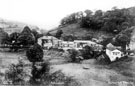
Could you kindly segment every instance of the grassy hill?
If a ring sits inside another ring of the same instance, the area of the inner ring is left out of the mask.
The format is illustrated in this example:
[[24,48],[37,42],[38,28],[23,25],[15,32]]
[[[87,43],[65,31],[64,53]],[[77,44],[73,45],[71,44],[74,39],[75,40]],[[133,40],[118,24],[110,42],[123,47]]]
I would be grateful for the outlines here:
[[135,7],[131,7],[127,9],[130,11],[130,15],[135,15]]
[[[50,34],[55,35],[58,29],[61,29],[63,31],[64,35],[68,35],[72,34],[78,37],[79,36],[83,37],[89,34],[91,34],[93,37],[98,39],[99,37],[103,36],[108,37],[112,37],[116,35],[117,34],[114,34],[107,32],[99,30],[94,30],[90,29],[88,30],[85,28],[81,28],[79,24],[78,23],[74,23],[72,24],[68,24],[64,26],[60,27],[57,28],[49,31]],[[129,14],[132,15],[134,15],[135,17],[135,7],[126,8],[129,10]],[[133,24],[135,25],[135,20],[134,18]]]
[[92,35],[93,37],[98,39],[98,38],[102,36],[109,37],[115,36],[113,34],[102,31],[95,30],[97,31],[93,30],[87,30],[86,28],[82,28],[78,25],[80,24],[69,24],[71,25],[67,25],[63,27],[59,28],[58,28],[54,30],[48,31],[51,33],[49,34],[55,35],[58,29],[61,29],[62,30],[64,35],[68,35],[72,34],[76,36],[77,37],[84,37],[88,35]]

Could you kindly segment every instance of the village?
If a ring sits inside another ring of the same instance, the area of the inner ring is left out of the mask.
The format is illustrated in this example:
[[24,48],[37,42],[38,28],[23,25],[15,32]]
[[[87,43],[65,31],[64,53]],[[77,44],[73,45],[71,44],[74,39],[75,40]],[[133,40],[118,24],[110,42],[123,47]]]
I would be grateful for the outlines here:
[[[70,67],[76,68],[76,66],[80,66],[80,67],[76,69],[82,71],[86,70],[90,71],[92,69],[90,68],[91,66],[93,70],[93,67],[105,65],[105,66],[114,64],[124,62],[131,58],[135,54],[131,51],[130,51],[128,46],[126,44],[126,48],[124,51],[123,48],[120,46],[115,46],[111,43],[109,43],[105,46],[104,46],[98,42],[101,42],[94,38],[91,40],[79,40],[69,41],[65,41],[54,36],[42,35],[37,39],[37,43],[36,45],[35,43],[33,48],[30,45],[28,48],[28,45],[24,45],[22,41],[21,45],[18,41],[19,40],[12,39],[11,43],[7,42],[7,41],[1,44],[1,61],[2,59],[1,68],[1,74],[5,74],[4,76],[0,76],[2,81],[5,84],[10,81],[10,83],[17,84],[18,82],[19,81],[12,82],[13,77],[11,78],[8,76],[5,73],[8,69],[9,65],[14,65],[15,68],[18,65],[25,65],[20,69],[15,69],[13,72],[15,71],[22,70],[22,68],[27,70],[26,74],[30,74],[30,76],[32,76],[30,71],[35,71],[33,72],[39,71],[36,69],[30,68],[35,66],[33,65],[37,65],[36,68],[44,63],[44,61],[49,63],[49,64],[54,68],[49,70],[55,71],[58,72],[55,70],[65,70],[67,69],[63,69],[63,67],[67,66],[68,70],[70,70]],[[21,33],[22,34],[30,34],[31,32],[30,28],[27,26],[25,26]],[[28,75],[23,78],[25,80],[26,83],[30,78]],[[28,51],[32,53],[33,56],[28,57],[30,56],[27,53]],[[29,51],[29,48],[32,49],[36,49],[37,46],[38,51],[32,50]],[[38,81],[37,81],[36,76],[34,82],[40,82]],[[5,76],[10,78],[7,78],[6,81],[4,77]],[[17,80],[20,79],[18,76],[16,76]],[[82,67],[83,69],[79,68],[83,65],[86,65]],[[58,83],[52,81],[53,83],[58,84]],[[39,56],[35,56],[39,54],[37,53],[41,54]],[[41,73],[37,73],[39,77],[39,75]],[[25,53],[24,51],[26,51],[26,55]],[[116,65],[113,67],[117,67]],[[58,77],[62,77],[64,76],[60,76]],[[12,36],[15,37],[16,35]],[[59,81],[62,83],[64,82]],[[30,62],[28,61],[29,59],[30,61]],[[111,74],[110,72],[109,76]],[[43,62],[42,60],[43,57]],[[35,63],[32,62],[34,61]],[[6,61],[6,66],[5,64]],[[75,75],[70,75],[73,76]],[[6,58],[5,56],[6,54]],[[69,69],[68,67],[69,65]]]
[[[66,41],[61,40],[56,38],[52,36],[44,36],[38,39],[38,44],[42,46],[43,48],[47,50],[54,49],[62,49],[63,51],[67,51],[73,49],[77,50],[77,51],[81,50],[86,46],[92,47],[94,50],[92,51],[96,51],[100,52],[103,51],[103,45],[99,44],[94,41],[82,40]],[[109,43],[106,47],[105,51],[104,49],[106,55],[107,55],[111,62],[118,60],[121,58],[126,57],[129,55],[133,55],[133,53],[123,52],[122,48],[120,47],[122,46],[114,46],[113,44]],[[126,51],[130,49],[128,48],[130,47],[126,46],[126,50],[123,51]],[[90,50],[89,52],[91,52]]]
[[[15,21],[9,21],[5,19],[0,19],[0,86],[61,86],[135,86],[135,7],[126,8],[122,8],[112,7],[112,9],[104,11],[105,10],[91,10],[84,8],[87,10],[80,11],[76,10],[76,11],[68,15],[63,16],[59,15],[69,10],[65,8],[60,14],[56,16],[57,12],[49,13],[52,12],[52,8],[48,13],[45,9],[46,14],[44,16],[49,18],[49,22],[47,19],[47,23],[44,22],[45,19],[42,18],[44,27],[37,26],[23,23]],[[38,22],[39,17],[42,16],[42,12],[37,15],[36,16],[38,20],[34,21],[35,17],[34,18],[31,16],[36,14],[35,8],[33,13],[30,17],[31,22]],[[53,25],[53,23],[48,29],[47,24],[52,23],[56,19],[60,19],[60,21]],[[60,9],[65,5],[65,0],[63,4],[59,9]],[[31,11],[24,13],[24,14],[28,15]],[[31,6],[28,4],[29,8]],[[14,15],[17,16],[18,14]]]

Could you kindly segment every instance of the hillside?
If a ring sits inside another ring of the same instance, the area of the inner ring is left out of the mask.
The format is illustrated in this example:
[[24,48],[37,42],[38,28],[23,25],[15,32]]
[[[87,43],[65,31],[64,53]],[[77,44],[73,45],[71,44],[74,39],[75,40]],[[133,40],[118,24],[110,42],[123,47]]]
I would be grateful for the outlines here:
[[98,38],[102,36],[106,37],[110,37],[115,36],[113,34],[102,31],[100,31],[96,30],[98,31],[90,30],[85,29],[87,28],[82,28],[78,25],[80,24],[69,24],[71,25],[67,25],[65,26],[49,32],[51,33],[49,34],[55,35],[58,29],[61,29],[62,30],[64,35],[68,35],[72,34],[76,36],[77,37],[84,37],[88,35],[92,35],[93,37],[98,39]]
[[[106,31],[101,29],[93,30],[93,28],[86,29],[84,26],[83,28],[79,25],[81,24],[75,23],[71,21],[71,24],[68,24],[68,23],[65,25],[61,25],[61,27],[57,26],[59,27],[55,29],[49,31],[50,34],[55,35],[58,29],[61,29],[62,30],[64,35],[71,35],[71,34],[78,37],[83,37],[89,35],[93,37],[93,38],[97,38],[98,39],[103,36],[108,38],[111,37],[115,36],[117,34],[112,33],[112,31],[108,32],[110,31]],[[129,12],[129,15],[135,16],[135,7],[131,7],[129,8],[124,8],[129,11],[126,12],[130,11]],[[107,28],[108,26],[110,27],[108,29],[112,29],[113,28],[113,30],[116,30],[114,28],[115,26],[117,29],[119,27],[120,29],[121,27],[118,26],[123,25],[121,24],[117,25],[117,26],[115,24],[114,27],[113,26],[109,25],[111,26],[108,25],[111,24],[113,24],[113,22],[108,23],[107,21],[107,26],[108,24]],[[128,22],[130,26],[128,27],[134,26],[135,24],[135,17],[132,17],[130,22],[128,21],[126,22]],[[98,24],[93,25],[96,26],[98,26]],[[114,18],[115,16],[112,12],[112,15],[114,15]],[[69,18],[73,18],[71,17],[69,16]],[[71,16],[73,15],[72,13]],[[117,21],[117,18],[116,19]]]
[[22,30],[25,26],[29,26],[31,29],[35,29],[39,30],[39,28],[37,26],[25,24],[25,23],[18,22],[6,20],[4,19],[0,19],[0,28],[3,28],[5,32],[6,31],[9,35],[10,34],[13,32],[21,32]]
[[127,9],[130,11],[130,15],[135,15],[135,7],[131,7]]

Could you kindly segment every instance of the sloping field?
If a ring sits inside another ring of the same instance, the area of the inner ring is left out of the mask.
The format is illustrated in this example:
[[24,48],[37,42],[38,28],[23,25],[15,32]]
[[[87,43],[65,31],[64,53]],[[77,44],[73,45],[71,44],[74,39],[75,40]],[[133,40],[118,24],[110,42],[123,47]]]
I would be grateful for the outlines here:
[[[98,63],[95,59],[85,60],[83,62],[79,63],[68,63],[64,61],[67,60],[63,57],[60,57],[61,53],[55,52],[57,51],[49,52],[45,51],[45,54],[44,58],[45,60],[50,59],[48,60],[51,64],[51,69],[50,71],[51,73],[59,70],[63,70],[61,71],[67,76],[73,76],[74,79],[78,81],[81,85],[82,86],[117,86],[123,86],[127,84],[131,84],[135,83],[135,57],[130,57],[127,59],[107,65],[102,65]],[[13,63],[17,63],[18,59],[18,57],[24,57],[24,59],[26,59],[25,54],[25,52],[17,53],[4,52],[0,52],[0,66],[1,70],[6,68],[9,64]],[[135,85],[131,85],[129,86],[133,86]],[[53,54],[55,55],[52,55]],[[118,85],[119,84],[121,85]]]
[[32,29],[37,29],[37,26],[31,25],[30,25],[23,23],[13,21],[9,21],[4,19],[0,19],[0,28],[4,28],[4,31],[8,33],[9,34],[13,33],[14,32],[21,32],[25,26],[28,26]]
[[[99,30],[95,31],[91,30],[92,29],[87,30],[86,28],[79,28],[81,27],[77,24],[71,24],[69,25],[64,26],[60,29],[62,30],[64,35],[71,35],[72,34],[78,37],[79,35],[79,37],[83,37],[87,35],[92,35],[94,39],[95,38],[98,38],[102,36],[110,37],[111,36],[112,37],[114,35],[103,31],[97,31]],[[50,34],[55,35],[58,29],[56,29],[51,31],[50,30]]]
[[109,65],[103,65],[97,64],[97,62],[96,61],[91,59],[91,60],[84,61],[84,62],[80,64],[72,63],[60,65],[53,65],[54,71],[57,70],[61,70],[68,76],[75,76],[73,77],[81,83],[81,86],[129,86],[126,84],[130,84],[131,86],[135,86],[133,85],[135,82],[135,71],[134,67],[135,69],[135,65],[134,63],[135,61],[130,58],[126,61],[113,63]]

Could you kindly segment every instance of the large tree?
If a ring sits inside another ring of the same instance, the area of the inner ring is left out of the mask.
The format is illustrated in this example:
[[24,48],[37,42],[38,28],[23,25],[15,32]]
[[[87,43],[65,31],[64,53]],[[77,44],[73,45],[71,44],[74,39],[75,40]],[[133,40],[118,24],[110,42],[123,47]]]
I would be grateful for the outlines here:
[[[48,62],[44,62],[43,59],[43,55],[44,55],[42,47],[38,44],[36,44],[32,45],[26,52],[26,55],[29,61],[32,62],[32,69],[31,74],[32,76],[30,80],[30,83],[35,84],[40,84],[38,83],[42,82],[43,78],[45,79],[47,77],[45,77],[49,72],[49,63]],[[41,64],[36,64],[39,63]]]
[[13,43],[17,43],[17,40],[20,34],[21,33],[14,32],[10,34],[9,37],[11,44]]
[[20,34],[18,38],[18,43],[24,45],[24,46],[31,45],[35,43],[35,38],[32,32],[28,26],[25,26],[23,30]]
[[4,31],[3,28],[0,28],[0,44],[5,44],[7,42],[8,38],[9,37],[7,32]]
[[117,36],[113,38],[115,38],[114,43],[114,45],[122,46],[123,50],[127,49],[126,48],[126,46],[128,46],[130,42],[133,30],[135,29],[135,27],[131,27],[131,28],[126,29],[121,32],[117,35],[115,35]]

